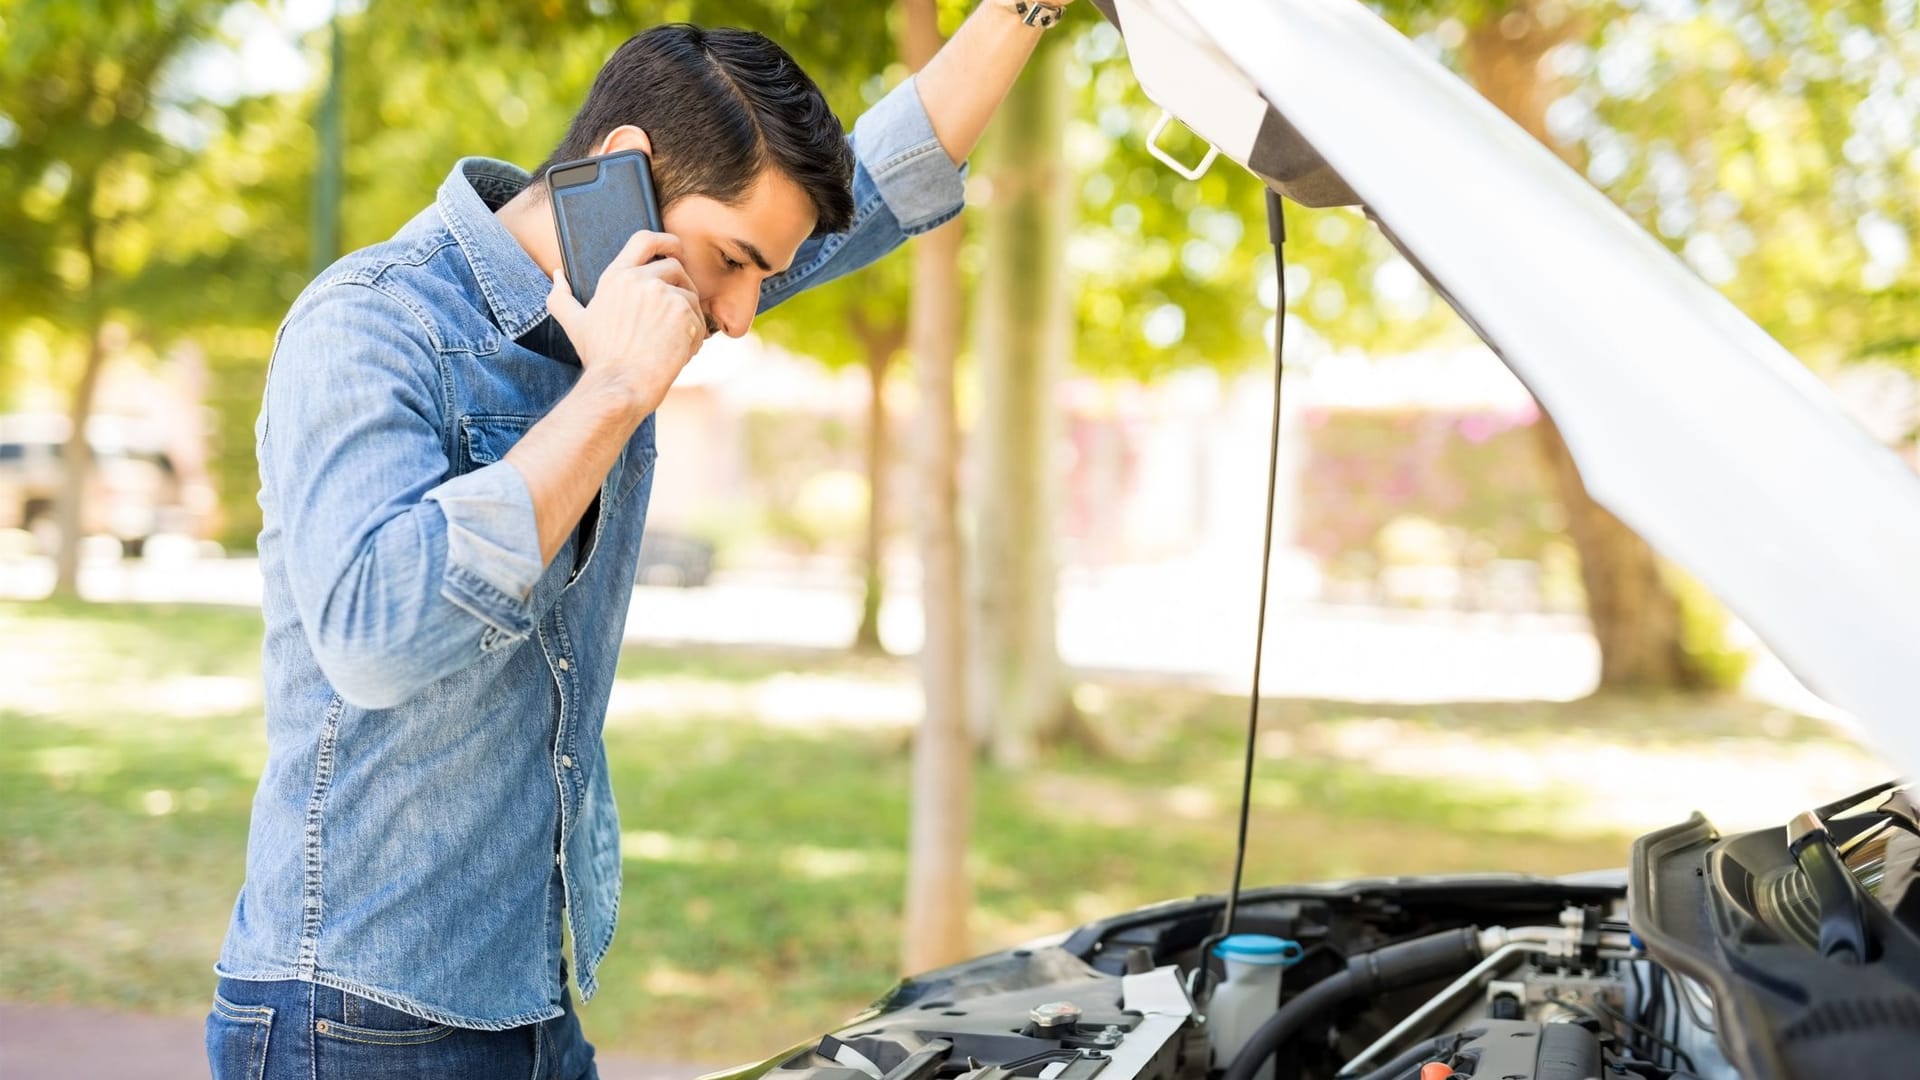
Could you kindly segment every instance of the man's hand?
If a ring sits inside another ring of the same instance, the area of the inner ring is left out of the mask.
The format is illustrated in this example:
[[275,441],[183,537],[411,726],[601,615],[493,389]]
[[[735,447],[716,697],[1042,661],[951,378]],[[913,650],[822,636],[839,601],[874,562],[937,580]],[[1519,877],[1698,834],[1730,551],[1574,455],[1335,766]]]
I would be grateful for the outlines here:
[[[951,159],[958,165],[972,152],[994,111],[998,108],[1044,32],[1060,33],[1025,24],[1017,0],[982,0],[973,13],[916,75],[916,88],[937,137]],[[1070,6],[1073,0],[1050,0],[1062,9]]]
[[626,396],[637,410],[635,420],[655,410],[684,366],[699,349],[707,336],[707,322],[692,282],[680,260],[680,240],[669,233],[636,232],[602,274],[590,304],[583,308],[575,299],[563,269],[556,266],[548,306],[580,356],[583,367],[597,381]]
[[601,276],[591,303],[583,307],[575,300],[562,268],[556,268],[547,306],[578,352],[585,372],[572,390],[509,450],[503,459],[523,476],[531,498],[543,565],[551,562],[598,491],[611,466],[644,418],[656,409],[674,380],[707,337],[707,325],[696,291],[679,258],[681,242],[671,234],[636,232]]

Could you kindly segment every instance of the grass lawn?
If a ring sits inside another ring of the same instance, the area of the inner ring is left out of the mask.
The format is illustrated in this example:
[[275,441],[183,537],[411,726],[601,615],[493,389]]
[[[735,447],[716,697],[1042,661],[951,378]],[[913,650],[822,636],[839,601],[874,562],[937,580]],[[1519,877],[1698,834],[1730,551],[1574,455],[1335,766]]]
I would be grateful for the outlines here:
[[[581,1011],[589,1037],[606,1050],[721,1063],[756,1057],[828,1027],[884,990],[894,976],[907,821],[912,665],[898,660],[646,649],[624,658],[606,735],[625,832],[626,900],[599,996]],[[258,612],[186,607],[0,604],[0,989],[0,997],[202,1015],[223,930],[242,874],[248,809],[265,752],[260,705]],[[1660,769],[1691,778],[1729,769],[1725,786],[1793,792],[1753,771],[1771,766],[1827,795],[1881,771],[1869,756],[1816,722],[1737,700],[1399,707],[1280,700],[1265,708],[1248,880],[1260,884],[1377,873],[1504,869],[1552,873],[1621,865],[1640,813],[1665,813]],[[1109,754],[1066,750],[1027,774],[980,771],[975,831],[976,942],[982,952],[1151,901],[1223,888],[1230,864],[1245,703],[1228,696],[1149,685],[1084,685],[1076,697]]]

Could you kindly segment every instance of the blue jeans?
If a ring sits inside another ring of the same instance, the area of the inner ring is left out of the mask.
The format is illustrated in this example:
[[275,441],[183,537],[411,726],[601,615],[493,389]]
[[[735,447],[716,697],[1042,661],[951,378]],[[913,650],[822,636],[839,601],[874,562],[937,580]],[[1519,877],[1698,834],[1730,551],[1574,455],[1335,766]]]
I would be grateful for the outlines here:
[[248,981],[221,977],[206,1024],[206,1044],[213,1080],[539,1080],[598,1080],[592,1046],[586,1041],[566,990],[562,991],[563,1017],[500,1031],[475,1030],[434,1023],[344,991],[304,981]]

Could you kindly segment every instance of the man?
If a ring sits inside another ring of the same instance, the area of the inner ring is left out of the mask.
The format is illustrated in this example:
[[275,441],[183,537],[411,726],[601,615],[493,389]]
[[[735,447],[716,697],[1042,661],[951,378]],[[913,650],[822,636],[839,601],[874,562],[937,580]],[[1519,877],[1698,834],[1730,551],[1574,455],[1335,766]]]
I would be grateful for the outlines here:
[[744,335],[757,311],[864,264],[960,211],[962,163],[1058,7],[986,0],[925,69],[864,114],[848,140],[814,84],[777,45],[756,34],[665,25],[633,37],[605,65],[553,161],[636,148],[651,153],[666,232],[635,234],[583,309],[569,292],[545,195],[524,171],[491,159],[462,159],[429,206],[390,241],[343,258],[306,289],[281,325],[256,434],[260,465],[269,759],[254,803],[246,873],[219,962],[206,1042],[215,1077],[581,1078],[596,1075],[565,984],[563,911],[582,1000],[593,997],[620,901],[620,830],[600,741],[655,464],[654,408],[710,332]]

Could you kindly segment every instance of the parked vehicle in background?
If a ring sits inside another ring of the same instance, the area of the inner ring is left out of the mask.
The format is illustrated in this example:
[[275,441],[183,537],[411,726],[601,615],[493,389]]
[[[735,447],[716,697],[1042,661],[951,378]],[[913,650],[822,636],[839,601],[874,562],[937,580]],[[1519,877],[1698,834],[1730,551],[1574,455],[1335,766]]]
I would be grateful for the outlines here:
[[[89,442],[94,458],[83,508],[83,535],[112,535],[128,557],[139,557],[148,539],[157,533],[190,531],[178,472],[168,453],[132,424],[103,416],[88,424]],[[39,551],[51,554],[58,542],[57,504],[66,479],[65,448],[69,427],[65,417],[37,415],[0,415],[0,529],[23,529],[33,534]]]
[[643,536],[636,573],[636,585],[688,588],[706,586],[712,574],[716,550],[714,544],[695,535],[659,528],[648,528]]

